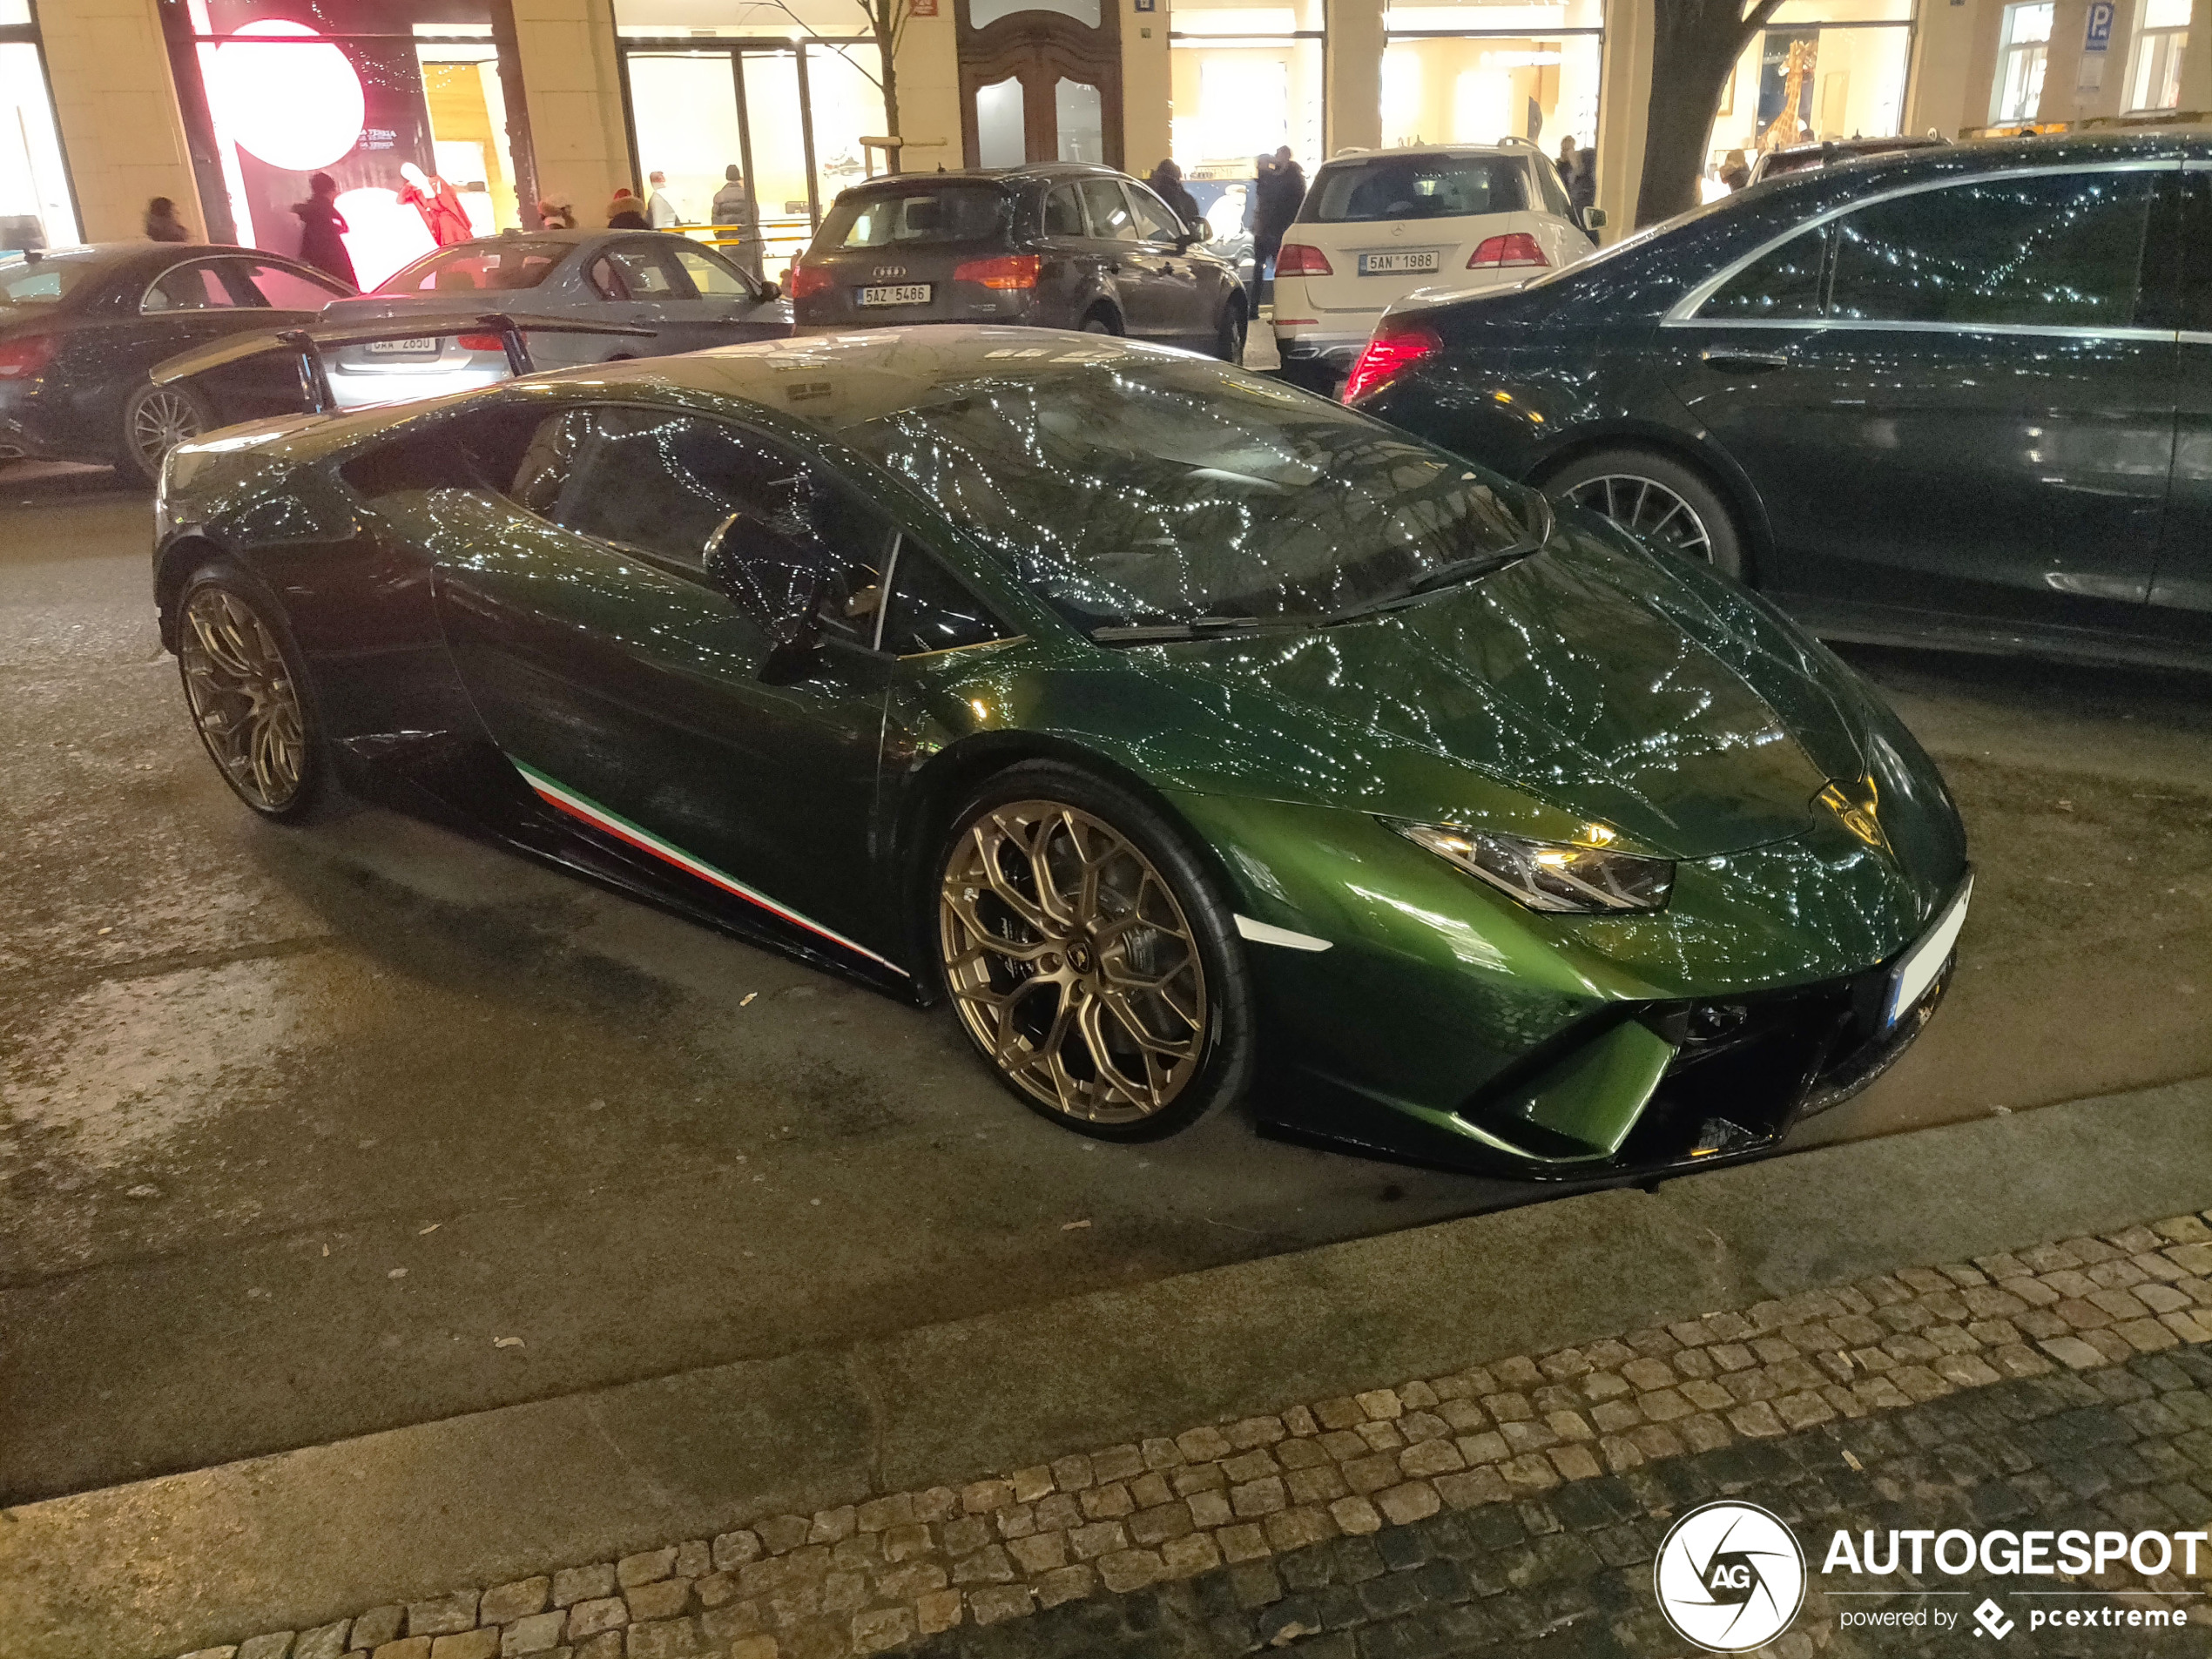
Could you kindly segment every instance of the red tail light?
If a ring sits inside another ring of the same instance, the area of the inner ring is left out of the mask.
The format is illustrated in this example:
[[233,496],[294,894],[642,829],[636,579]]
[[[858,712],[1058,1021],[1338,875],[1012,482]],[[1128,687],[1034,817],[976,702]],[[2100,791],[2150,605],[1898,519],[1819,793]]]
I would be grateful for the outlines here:
[[1512,233],[1487,239],[1480,244],[1468,262],[1468,269],[1548,266],[1548,262],[1534,237],[1527,233]]
[[456,342],[460,348],[467,351],[504,352],[504,342],[501,334],[495,333],[471,333],[457,336]]
[[1031,253],[999,256],[960,263],[953,273],[954,281],[972,282],[993,290],[1030,290],[1038,285],[1041,257]]
[[787,297],[794,300],[809,298],[830,291],[836,286],[834,278],[828,270],[799,263],[791,267],[786,292]]
[[12,341],[0,341],[0,379],[27,378],[39,374],[51,361],[55,351],[55,341],[53,335],[42,334],[20,337]]
[[[1351,403],[1443,348],[1441,339],[1431,329],[1417,325],[1401,326],[1384,333],[1380,328],[1368,343],[1348,376],[1342,395],[1342,401]],[[1386,320],[1383,328],[1392,328]]]
[[1308,245],[1285,243],[1279,247],[1275,269],[1277,277],[1290,275],[1327,276],[1334,274],[1326,255],[1319,249]]

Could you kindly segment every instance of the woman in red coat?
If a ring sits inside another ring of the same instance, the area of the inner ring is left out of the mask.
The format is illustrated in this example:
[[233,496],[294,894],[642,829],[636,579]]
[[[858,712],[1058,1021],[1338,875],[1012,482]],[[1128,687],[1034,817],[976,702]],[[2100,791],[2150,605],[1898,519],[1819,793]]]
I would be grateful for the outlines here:
[[415,164],[407,161],[400,168],[404,183],[396,198],[401,204],[415,206],[434,240],[442,246],[470,240],[475,235],[456,192],[449,184],[437,176],[426,177]]

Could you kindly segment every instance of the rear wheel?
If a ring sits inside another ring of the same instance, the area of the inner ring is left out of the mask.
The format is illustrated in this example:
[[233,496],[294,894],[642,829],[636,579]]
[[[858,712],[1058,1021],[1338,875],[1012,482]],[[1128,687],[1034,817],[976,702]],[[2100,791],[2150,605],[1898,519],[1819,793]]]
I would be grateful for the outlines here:
[[1121,333],[1111,313],[1102,308],[1094,311],[1085,317],[1081,326],[1081,333],[1114,335]]
[[1252,991],[1231,911],[1175,830],[1134,795],[1073,767],[1042,761],[1016,766],[994,779],[960,813],[940,862],[935,933],[947,991],[964,1029],[1005,1085],[1046,1118],[1097,1138],[1140,1142],[1177,1133],[1244,1093],[1252,1073],[1256,1049]]
[[211,429],[215,423],[212,408],[202,395],[185,384],[156,385],[150,381],[136,389],[125,402],[120,447],[122,462],[150,483],[158,481],[163,462],[171,448]]
[[232,566],[218,563],[203,567],[188,580],[179,604],[178,655],[185,693],[201,740],[228,786],[255,812],[276,819],[299,819],[313,806],[324,784],[325,766],[311,695],[280,612],[273,600]]
[[1646,450],[1620,448],[1599,451],[1576,459],[1542,482],[1547,492],[1597,512],[1653,548],[1704,562],[1739,580],[1745,576],[1743,538],[1732,509],[1701,473],[1673,458]]

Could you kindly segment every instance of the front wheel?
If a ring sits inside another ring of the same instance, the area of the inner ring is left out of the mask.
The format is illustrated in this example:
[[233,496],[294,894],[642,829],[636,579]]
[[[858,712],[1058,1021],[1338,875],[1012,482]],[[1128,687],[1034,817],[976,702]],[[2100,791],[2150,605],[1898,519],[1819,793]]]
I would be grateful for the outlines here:
[[212,428],[215,422],[211,408],[201,395],[184,384],[156,385],[150,381],[136,389],[125,401],[123,416],[120,448],[122,462],[151,483],[158,482],[165,459],[171,448]]
[[1598,512],[1650,547],[1710,563],[1715,569],[1740,580],[1747,574],[1743,540],[1733,510],[1702,474],[1671,457],[1639,448],[1601,450],[1578,458],[1541,482],[1548,493]]
[[1239,300],[1232,299],[1224,305],[1217,329],[1214,355],[1232,364],[1241,364],[1244,350],[1247,326],[1244,307]]
[[1231,911],[1174,828],[1134,795],[1071,766],[1040,762],[1018,765],[996,777],[960,813],[939,863],[935,936],[946,988],[963,1028],[1005,1085],[1044,1117],[1098,1139],[1141,1142],[1177,1133],[1244,1093],[1255,1066],[1254,998]]
[[186,700],[204,746],[233,791],[258,814],[284,821],[300,818],[312,807],[323,786],[325,766],[309,691],[280,612],[259,588],[226,564],[211,564],[193,573],[179,600],[177,651]]

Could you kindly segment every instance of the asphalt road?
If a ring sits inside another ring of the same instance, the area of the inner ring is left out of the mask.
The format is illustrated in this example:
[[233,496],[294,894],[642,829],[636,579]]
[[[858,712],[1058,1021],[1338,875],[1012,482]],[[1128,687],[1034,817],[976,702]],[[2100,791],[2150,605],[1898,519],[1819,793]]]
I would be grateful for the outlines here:
[[[1233,1117],[1149,1149],[1108,1148],[1051,1128],[988,1082],[945,1014],[923,1015],[435,828],[361,808],[303,832],[260,824],[227,794],[190,732],[147,599],[148,502],[94,473],[0,475],[0,1501],[21,1501],[661,1373],[1000,1309],[1537,1198],[1541,1192],[1265,1142]],[[2212,1073],[2212,681],[1893,653],[1857,653],[1945,765],[1966,814],[1980,877],[1952,1000],[1914,1052],[1874,1089],[1809,1128],[1807,1145]]]

